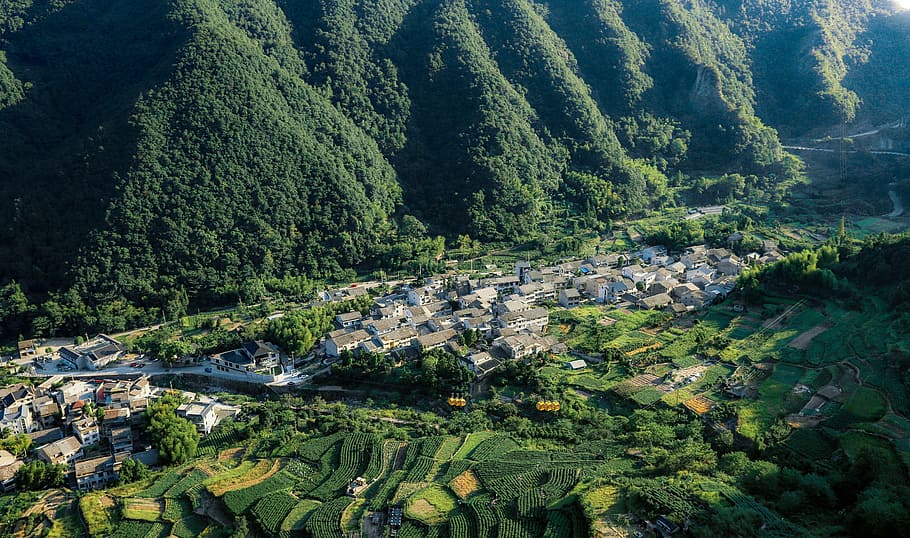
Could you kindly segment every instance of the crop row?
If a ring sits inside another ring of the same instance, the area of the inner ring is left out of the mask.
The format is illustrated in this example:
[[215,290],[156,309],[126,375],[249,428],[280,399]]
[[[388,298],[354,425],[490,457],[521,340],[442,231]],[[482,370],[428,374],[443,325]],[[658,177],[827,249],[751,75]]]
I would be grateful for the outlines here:
[[341,534],[341,517],[344,511],[354,499],[347,497],[340,497],[331,501],[322,504],[314,511],[307,520],[305,525],[305,529],[311,538],[338,538]]
[[161,518],[166,521],[174,522],[178,521],[192,512],[192,507],[188,499],[179,499],[165,498],[165,507]]
[[525,538],[529,536],[540,536],[543,530],[540,522],[536,520],[519,520],[508,518],[501,518],[499,525],[499,529],[498,538]]
[[182,472],[177,470],[171,470],[161,476],[148,488],[136,494],[137,497],[148,498],[160,498],[162,495],[182,478]]
[[364,454],[367,444],[374,438],[368,434],[357,433],[346,436],[341,447],[339,465],[320,486],[309,492],[310,496],[322,500],[328,500],[337,496],[364,468]]
[[370,443],[370,458],[363,475],[366,480],[370,481],[380,476],[384,469],[386,458],[386,453],[384,449],[385,442],[379,436],[374,436]]
[[517,499],[517,507],[519,516],[523,518],[537,518],[542,516],[546,507],[548,497],[546,492],[541,489],[533,489],[520,494]]
[[532,450],[521,449],[511,451],[497,458],[503,461],[521,463],[549,463],[550,457],[547,452]]
[[202,494],[203,486],[201,483],[197,483],[186,490],[184,494],[189,501],[190,501],[194,512],[200,509],[202,505]]
[[433,436],[422,439],[420,446],[419,455],[431,458],[433,459],[448,437],[444,436]]
[[334,445],[343,439],[346,435],[340,432],[324,437],[314,437],[297,448],[297,456],[313,463],[317,463],[322,459],[324,454]]
[[478,536],[472,522],[471,518],[467,517],[464,512],[458,512],[449,519],[449,538],[474,538]]
[[519,448],[518,444],[508,436],[502,435],[496,435],[483,441],[470,453],[469,457],[474,460],[481,461],[503,456],[507,453]]
[[317,501],[309,499],[305,499],[300,501],[295,505],[282,522],[280,534],[281,538],[289,538],[292,536],[299,536],[303,529],[307,520],[310,516],[321,504]]
[[382,484],[371,501],[371,510],[382,510],[392,497],[400,484],[404,479],[406,475],[406,471],[402,470],[398,470],[391,473],[387,479]]
[[[126,520],[118,526],[116,530],[110,535],[110,538],[140,538],[148,536],[154,525],[153,523],[142,521]],[[160,528],[160,524],[158,524],[159,530]]]
[[236,445],[240,442],[240,438],[236,430],[232,430],[225,432],[220,429],[209,434],[199,442],[195,454],[197,457],[202,456],[214,455],[222,450]]
[[274,534],[279,531],[284,520],[297,503],[298,499],[286,491],[280,491],[266,496],[259,500],[254,507],[252,511],[253,515],[258,519],[263,528]]
[[257,484],[241,489],[229,491],[224,495],[223,500],[230,511],[236,515],[240,515],[249,509],[262,498],[274,492],[293,487],[295,483],[294,479],[290,475],[280,470],[278,473]]
[[445,473],[441,480],[442,483],[447,484],[455,478],[471,467],[472,463],[467,460],[452,460],[449,464]]
[[548,479],[543,488],[549,495],[558,496],[565,494],[577,483],[579,472],[579,468],[563,468],[551,468],[548,473]]
[[560,511],[556,510],[552,510],[547,513],[547,520],[543,538],[573,538],[573,527],[570,518]]
[[477,532],[477,536],[481,538],[492,536],[498,522],[498,518],[491,506],[491,498],[489,494],[477,495],[469,504],[474,516]]
[[179,538],[195,538],[201,535],[208,525],[207,520],[195,515],[190,515],[176,522],[171,529],[171,535],[176,536]]
[[398,531],[398,538],[425,538],[426,534],[425,529],[417,524],[406,520],[401,526]]
[[426,456],[419,456],[409,470],[405,480],[407,482],[423,482],[432,468],[436,460]]
[[197,485],[201,485],[204,480],[210,476],[208,474],[198,469],[195,469],[181,479],[166,491],[163,496],[167,498],[178,498],[189,489]]
[[519,474],[502,476],[492,479],[483,480],[485,487],[499,498],[506,501],[509,501],[516,498],[526,491],[537,489],[540,485],[543,472],[539,471],[531,471]]

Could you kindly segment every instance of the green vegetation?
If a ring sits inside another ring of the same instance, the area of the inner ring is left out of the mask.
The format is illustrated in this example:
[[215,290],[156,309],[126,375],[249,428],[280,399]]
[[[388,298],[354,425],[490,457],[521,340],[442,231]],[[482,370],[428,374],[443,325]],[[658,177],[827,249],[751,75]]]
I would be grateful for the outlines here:
[[[504,240],[551,253],[573,251],[618,219],[684,204],[746,200],[775,206],[802,176],[799,161],[782,153],[776,132],[755,115],[771,97],[779,106],[810,102],[825,113],[799,115],[808,128],[830,120],[834,111],[857,108],[856,93],[843,90],[863,28],[885,31],[859,2],[794,9],[791,17],[775,19],[755,0],[735,8],[703,3],[584,1],[497,0],[493,2],[386,0],[311,1],[304,5],[266,0],[209,3],[187,0],[146,9],[98,2],[36,3],[26,0],[0,14],[0,124],[8,135],[0,157],[2,208],[14,217],[0,235],[0,319],[4,337],[109,331],[178,319],[194,308],[311,299],[321,280],[345,281],[370,270],[421,272],[441,270],[446,249],[464,259]],[[774,65],[789,66],[811,81],[796,100],[781,98],[793,77],[779,77]],[[304,350],[315,332],[293,330],[292,348]],[[231,333],[214,331],[204,349],[229,345]],[[778,50],[812,50],[811,62],[794,53],[780,63]],[[45,50],[71,50],[41,62]],[[781,46],[806,39],[807,48]],[[741,19],[750,12],[763,24]]]
[[154,443],[158,448],[163,461],[169,463],[182,463],[194,456],[199,440],[199,435],[194,425],[189,420],[176,416],[176,409],[181,402],[175,397],[167,396],[161,398],[154,402],[150,402],[146,414],[148,422],[147,431]]

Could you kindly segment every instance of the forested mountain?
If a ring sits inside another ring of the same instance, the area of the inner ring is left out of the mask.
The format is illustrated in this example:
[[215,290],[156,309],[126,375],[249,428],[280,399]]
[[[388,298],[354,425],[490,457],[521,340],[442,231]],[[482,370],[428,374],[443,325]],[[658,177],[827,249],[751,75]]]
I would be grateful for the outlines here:
[[230,302],[271,278],[336,275],[349,268],[380,265],[393,268],[410,259],[431,259],[440,252],[443,236],[508,242],[531,238],[557,207],[572,208],[597,223],[676,201],[666,187],[703,174],[743,173],[766,201],[798,171],[794,161],[782,152],[777,132],[795,133],[839,123],[842,116],[886,117],[907,106],[906,17],[868,0],[549,0],[153,0],[141,3],[91,0],[0,0],[0,286],[16,280],[41,307],[37,331],[80,326],[113,327],[182,310],[190,300],[202,305]]

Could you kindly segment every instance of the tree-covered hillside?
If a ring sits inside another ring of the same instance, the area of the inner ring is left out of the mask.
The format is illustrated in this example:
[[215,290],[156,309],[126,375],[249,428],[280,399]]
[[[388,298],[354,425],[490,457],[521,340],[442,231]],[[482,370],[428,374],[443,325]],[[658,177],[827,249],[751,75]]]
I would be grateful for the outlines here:
[[540,225],[569,209],[595,224],[678,201],[668,190],[705,175],[742,174],[771,200],[775,182],[787,182],[799,168],[782,151],[775,127],[791,132],[838,122],[843,109],[852,114],[864,103],[901,105],[883,94],[902,86],[871,83],[879,69],[905,81],[907,69],[878,56],[897,56],[906,43],[891,35],[901,22],[867,0],[797,2],[758,0],[548,0],[154,0],[141,5],[95,0],[1,0],[0,9],[0,187],[0,284],[43,304],[40,327],[115,326],[180,310],[189,301],[204,305],[231,302],[253,289],[257,280],[303,276],[329,277],[366,266],[400,267],[406,260],[436,258],[444,237],[513,242],[533,238]]

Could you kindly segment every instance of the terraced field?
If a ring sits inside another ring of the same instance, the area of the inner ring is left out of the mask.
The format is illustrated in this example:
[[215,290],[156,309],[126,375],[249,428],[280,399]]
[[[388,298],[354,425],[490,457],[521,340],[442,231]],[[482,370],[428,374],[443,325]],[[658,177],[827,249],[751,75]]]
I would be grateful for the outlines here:
[[[317,438],[294,447],[295,457],[235,460],[210,456],[162,474],[142,490],[120,500],[115,536],[145,536],[155,530],[162,536],[225,536],[236,517],[243,517],[263,536],[335,537],[360,527],[361,519],[395,504],[404,508],[403,536],[479,536],[473,532],[509,537],[570,536],[577,525],[560,501],[579,482],[583,468],[596,466],[593,454],[568,450],[556,452],[521,448],[518,443],[506,435],[485,433],[462,436],[439,436],[414,439],[407,446],[401,469],[392,470],[400,444],[367,434],[354,433]],[[351,495],[347,487],[356,477],[366,482]]]

